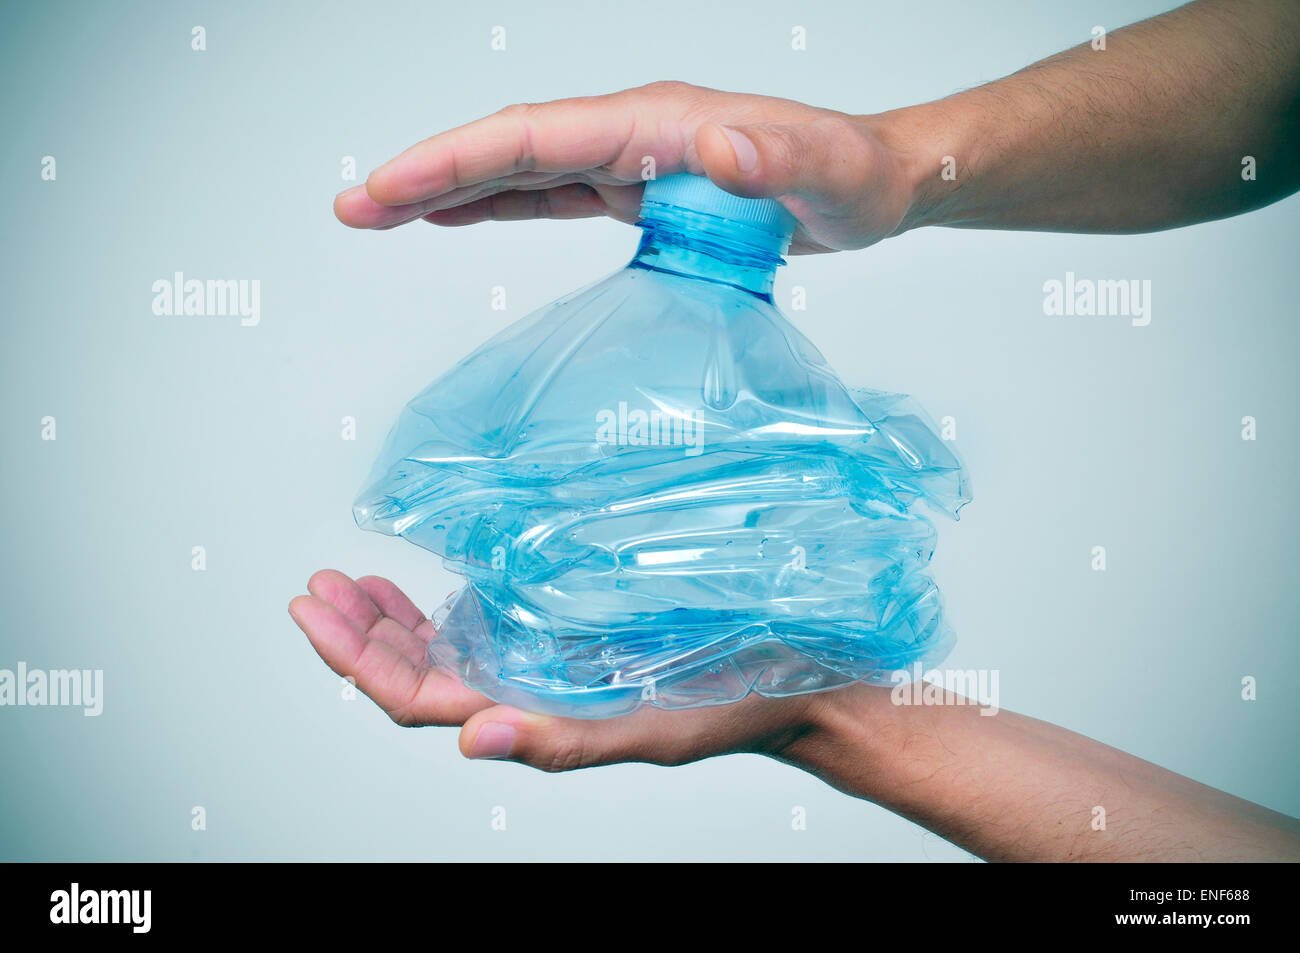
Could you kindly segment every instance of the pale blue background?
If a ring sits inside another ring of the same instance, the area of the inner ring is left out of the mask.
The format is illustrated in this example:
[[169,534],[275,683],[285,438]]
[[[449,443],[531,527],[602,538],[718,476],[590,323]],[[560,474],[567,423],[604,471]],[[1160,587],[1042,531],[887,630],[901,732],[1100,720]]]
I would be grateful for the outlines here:
[[[361,174],[417,139],[511,103],[604,92],[667,77],[865,113],[946,95],[1163,8],[1161,2],[962,2],[894,3],[580,4],[6,4],[0,16],[0,100],[4,121],[3,346],[0,350],[0,666],[104,668],[105,712],[0,708],[0,857],[27,859],[517,858],[962,859],[967,855],[931,834],[780,764],[742,755],[673,770],[631,765],[551,777],[519,766],[462,761],[451,730],[399,731],[365,699],[347,703],[284,609],[317,567],[387,574],[430,607],[454,586],[424,551],[355,529],[348,509],[389,425],[408,397],[496,329],[629,259],[637,233],[615,222],[528,223],[361,234],[338,226],[329,211],[344,155],[355,155]],[[1000,668],[1003,706],[1052,720],[1277,810],[1298,814],[1296,639],[1296,318],[1293,293],[1300,199],[1243,218],[1145,237],[1078,237],[927,230],[861,252],[795,261],[779,278],[777,301],[805,285],[810,308],[792,316],[851,382],[916,394],[936,418],[952,414],[977,496],[959,525],[943,524],[935,572],[961,640],[951,665]],[[1041,284],[1070,270],[1082,277],[1151,279],[1153,323],[1043,316]],[[262,322],[153,316],[151,284],[180,270],[192,277],[261,279]],[[1259,678],[1259,701],[1240,701],[1242,675]],[[1107,546],[1109,571],[1090,571],[1091,546]],[[1240,418],[1258,417],[1259,441],[1240,440]],[[191,546],[207,546],[208,571],[190,571]],[[507,287],[509,311],[490,310],[491,286]],[[507,52],[489,50],[490,29],[507,26]],[[58,441],[40,441],[42,416],[58,418]],[[790,51],[794,24],[808,28],[808,51]],[[207,27],[207,52],[190,51],[193,25]],[[207,808],[208,830],[190,830],[191,806]],[[808,809],[808,831],[789,829],[794,805]],[[356,441],[339,439],[342,416],[358,418]],[[56,182],[39,178],[45,154],[58,159]],[[506,832],[489,827],[496,805],[508,809]]]

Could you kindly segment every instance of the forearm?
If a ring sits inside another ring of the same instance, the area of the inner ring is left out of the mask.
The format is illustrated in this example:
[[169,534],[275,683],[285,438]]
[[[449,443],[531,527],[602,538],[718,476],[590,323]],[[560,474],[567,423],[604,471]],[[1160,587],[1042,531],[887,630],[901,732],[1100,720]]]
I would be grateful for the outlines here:
[[[1087,232],[1133,232],[1163,229],[1232,215],[1271,203],[1300,188],[1300,4],[1292,0],[1203,0],[1108,34],[1104,51],[1084,43],[1005,78],[936,102],[864,118],[878,137],[907,157],[914,196],[899,232],[922,225]],[[1245,156],[1254,158],[1255,179],[1242,178]]]
[[1051,860],[1300,860],[1300,822],[1198,783],[1065,729],[1009,712],[985,715],[974,705],[894,705],[888,688],[856,686],[817,696],[810,730],[783,746],[779,758],[807,770],[845,792],[872,801],[906,817],[988,860]]

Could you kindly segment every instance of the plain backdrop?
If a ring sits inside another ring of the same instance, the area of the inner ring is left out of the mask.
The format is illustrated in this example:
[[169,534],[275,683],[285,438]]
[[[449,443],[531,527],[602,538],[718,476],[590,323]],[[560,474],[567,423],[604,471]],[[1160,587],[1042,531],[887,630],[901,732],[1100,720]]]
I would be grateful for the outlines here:
[[[945,840],[772,760],[738,755],[673,770],[633,764],[552,777],[514,764],[464,762],[451,729],[400,730],[364,698],[348,701],[285,611],[316,568],[388,575],[429,608],[456,585],[429,553],[355,528],[349,506],[398,410],[415,392],[505,324],[627,262],[638,233],[615,221],[526,222],[445,231],[423,224],[378,234],[346,230],[330,213],[347,155],[360,175],[417,140],[514,102],[600,93],[667,78],[867,113],[947,95],[1164,8],[1157,2],[755,3],[150,3],[5,5],[0,15],[0,102],[4,119],[3,345],[0,349],[0,666],[103,669],[106,693],[100,718],[65,708],[0,708],[0,857],[7,859],[967,859]],[[1300,198],[1244,217],[1155,235],[1104,237],[924,230],[864,251],[795,260],[780,273],[775,299],[788,309],[792,286],[806,288],[808,309],[790,315],[850,383],[915,394],[935,418],[954,417],[976,497],[958,524],[942,521],[934,569],[960,640],[949,666],[999,670],[1001,706],[1055,722],[1276,810],[1299,814],[1297,662],[1295,364],[1300,348],[1293,294]],[[152,284],[175,274],[261,281],[261,321],[154,315]],[[1044,316],[1042,284],[1065,276],[1152,281],[1152,321]],[[492,287],[506,288],[508,310],[491,310]],[[1106,547],[1107,570],[1092,570],[1092,547]],[[1241,440],[1246,415],[1257,418],[1258,440]],[[192,547],[205,547],[207,570],[191,569]],[[1244,677],[1257,678],[1258,699],[1242,700]],[[190,48],[195,25],[206,28],[206,51]],[[45,416],[57,420],[57,440],[40,439]],[[56,158],[56,180],[41,179],[43,156]],[[493,27],[506,27],[506,50],[491,49]],[[341,439],[343,417],[356,418],[356,440]],[[790,48],[795,26],[806,29],[807,50]]]

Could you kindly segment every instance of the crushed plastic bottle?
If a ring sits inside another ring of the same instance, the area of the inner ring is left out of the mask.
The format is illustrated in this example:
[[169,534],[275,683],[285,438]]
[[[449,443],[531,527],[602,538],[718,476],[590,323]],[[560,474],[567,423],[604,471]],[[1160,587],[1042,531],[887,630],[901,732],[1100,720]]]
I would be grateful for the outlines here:
[[639,250],[627,267],[518,321],[464,359],[406,405],[353,509],[358,525],[404,538],[440,556],[467,584],[434,616],[440,632],[429,647],[429,660],[496,701],[569,717],[608,717],[647,705],[677,709],[735,701],[754,691],[771,697],[816,691],[860,680],[886,682],[894,670],[940,662],[953,643],[936,587],[924,572],[935,545],[935,527],[914,509],[921,502],[954,517],[970,496],[961,465],[919,408],[907,397],[845,387],[817,350],[775,307],[770,290],[796,223],[778,202],[740,198],[685,173],[647,183],[641,213]]

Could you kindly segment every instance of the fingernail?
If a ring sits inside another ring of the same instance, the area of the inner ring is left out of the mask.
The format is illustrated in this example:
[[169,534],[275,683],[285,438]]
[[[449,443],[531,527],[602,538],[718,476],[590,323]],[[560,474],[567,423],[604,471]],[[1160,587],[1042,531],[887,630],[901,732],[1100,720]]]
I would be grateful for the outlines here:
[[756,167],[758,158],[756,148],[752,141],[742,133],[738,131],[722,125],[721,128],[729,140],[735,154],[737,166],[740,172],[750,172]]
[[469,756],[474,759],[498,759],[508,757],[513,747],[517,733],[513,726],[501,723],[487,723],[480,729],[473,742]]
[[336,198],[340,197],[361,187],[362,186],[351,186],[344,189],[337,193]]

